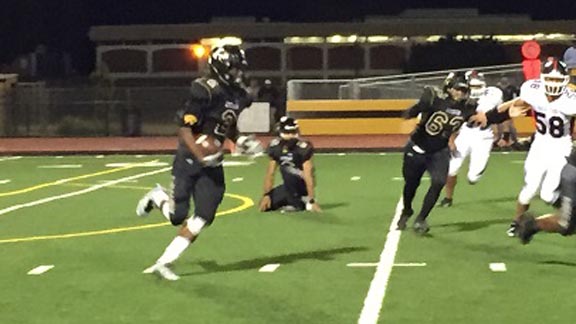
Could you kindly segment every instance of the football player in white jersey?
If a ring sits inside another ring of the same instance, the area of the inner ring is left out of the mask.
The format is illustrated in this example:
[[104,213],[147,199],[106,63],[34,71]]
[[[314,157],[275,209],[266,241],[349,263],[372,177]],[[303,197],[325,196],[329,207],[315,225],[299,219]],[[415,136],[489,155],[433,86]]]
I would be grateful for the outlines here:
[[568,88],[569,77],[565,63],[556,58],[550,57],[545,62],[542,69],[540,79],[528,80],[521,87],[520,96],[517,100],[518,104],[527,104],[531,106],[536,123],[536,132],[524,165],[524,185],[518,197],[515,219],[508,231],[508,236],[513,236],[521,215],[528,210],[531,199],[536,195],[540,188],[540,198],[550,204],[556,203],[559,197],[559,190],[561,171],[566,162],[566,158],[570,153],[572,145],[572,116],[576,115],[576,93]]
[[[491,126],[483,127],[473,127],[469,125],[464,125],[460,130],[454,142],[454,148],[451,156],[448,175],[445,190],[446,197],[441,201],[440,205],[444,207],[451,207],[453,200],[453,195],[457,180],[457,175],[466,157],[470,156],[468,173],[467,177],[470,184],[474,184],[479,181],[487,165],[494,140],[494,133]],[[483,74],[475,70],[471,70],[466,73],[467,80],[469,85],[470,93],[469,98],[477,102],[476,112],[485,112],[499,106],[502,102],[503,93],[499,88],[491,86],[487,87]]]

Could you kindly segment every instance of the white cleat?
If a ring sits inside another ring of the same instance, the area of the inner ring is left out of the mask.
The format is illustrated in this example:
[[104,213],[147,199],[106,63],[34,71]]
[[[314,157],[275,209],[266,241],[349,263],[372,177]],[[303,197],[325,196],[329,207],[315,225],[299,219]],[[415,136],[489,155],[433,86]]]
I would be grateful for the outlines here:
[[153,274],[153,273],[157,274],[164,279],[171,281],[176,281],[180,279],[181,278],[177,275],[169,268],[165,265],[161,264],[155,264],[150,267],[144,270],[142,273],[147,274]]
[[156,264],[155,264],[151,266],[142,271],[143,274],[153,274],[155,270],[156,266]]
[[157,185],[143,196],[138,203],[136,209],[136,214],[140,217],[147,217],[154,207],[153,197],[157,191],[163,191],[163,189],[158,183]]

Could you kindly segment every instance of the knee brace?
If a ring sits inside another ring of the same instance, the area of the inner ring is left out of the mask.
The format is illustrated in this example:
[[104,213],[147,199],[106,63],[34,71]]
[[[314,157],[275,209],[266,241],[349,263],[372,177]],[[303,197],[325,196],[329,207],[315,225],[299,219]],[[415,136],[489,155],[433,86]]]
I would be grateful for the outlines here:
[[206,225],[206,221],[202,218],[197,216],[193,216],[187,220],[187,224],[186,224],[189,231],[195,236],[197,236],[205,226]]

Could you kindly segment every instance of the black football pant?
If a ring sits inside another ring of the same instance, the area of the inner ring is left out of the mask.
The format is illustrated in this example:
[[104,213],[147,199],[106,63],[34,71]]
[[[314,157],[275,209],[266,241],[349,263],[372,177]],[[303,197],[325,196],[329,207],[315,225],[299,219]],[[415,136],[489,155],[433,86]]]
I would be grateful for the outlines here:
[[402,171],[405,182],[403,193],[404,210],[412,210],[412,204],[416,191],[420,184],[423,173],[427,170],[430,175],[430,186],[424,200],[418,219],[423,220],[427,217],[436,203],[445,184],[449,169],[450,153],[448,148],[432,153],[419,153],[414,150],[414,143],[410,141],[404,148],[403,169]]
[[175,160],[172,172],[173,180],[172,197],[174,205],[174,213],[170,216],[172,225],[180,225],[188,218],[191,205],[190,204],[191,197],[194,204],[194,215],[205,220],[208,225],[212,223],[215,217],[218,207],[222,201],[226,189],[225,184],[224,171],[222,166],[214,167],[207,167],[203,168],[196,165],[192,166],[183,161]]
[[283,174],[283,184],[276,187],[270,192],[271,204],[270,210],[277,210],[283,207],[290,206],[297,210],[305,210],[305,204],[302,198],[307,195],[307,192],[304,180],[299,176],[288,174]]

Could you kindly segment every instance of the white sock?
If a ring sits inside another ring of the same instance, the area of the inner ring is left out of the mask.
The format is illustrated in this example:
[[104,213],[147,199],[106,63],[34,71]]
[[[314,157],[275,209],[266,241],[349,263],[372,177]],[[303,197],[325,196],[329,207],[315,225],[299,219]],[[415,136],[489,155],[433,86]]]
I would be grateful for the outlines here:
[[159,207],[160,206],[161,206],[163,202],[167,202],[169,201],[169,197],[167,193],[163,190],[159,190],[157,191],[153,191],[151,197],[155,205]]
[[163,216],[169,221],[170,221],[171,208],[170,209],[169,197],[167,193],[162,190],[163,191],[158,191],[153,193],[151,199],[152,197],[153,202],[156,206],[160,208],[161,211]]
[[160,206],[162,206],[161,209],[162,215],[169,221],[171,221],[170,217],[171,213],[171,210],[170,205],[168,201],[166,201]]
[[167,247],[164,252],[156,262],[158,264],[163,264],[163,265],[172,263],[177,260],[184,250],[190,245],[190,241],[186,238],[181,236],[176,236],[173,240]]

